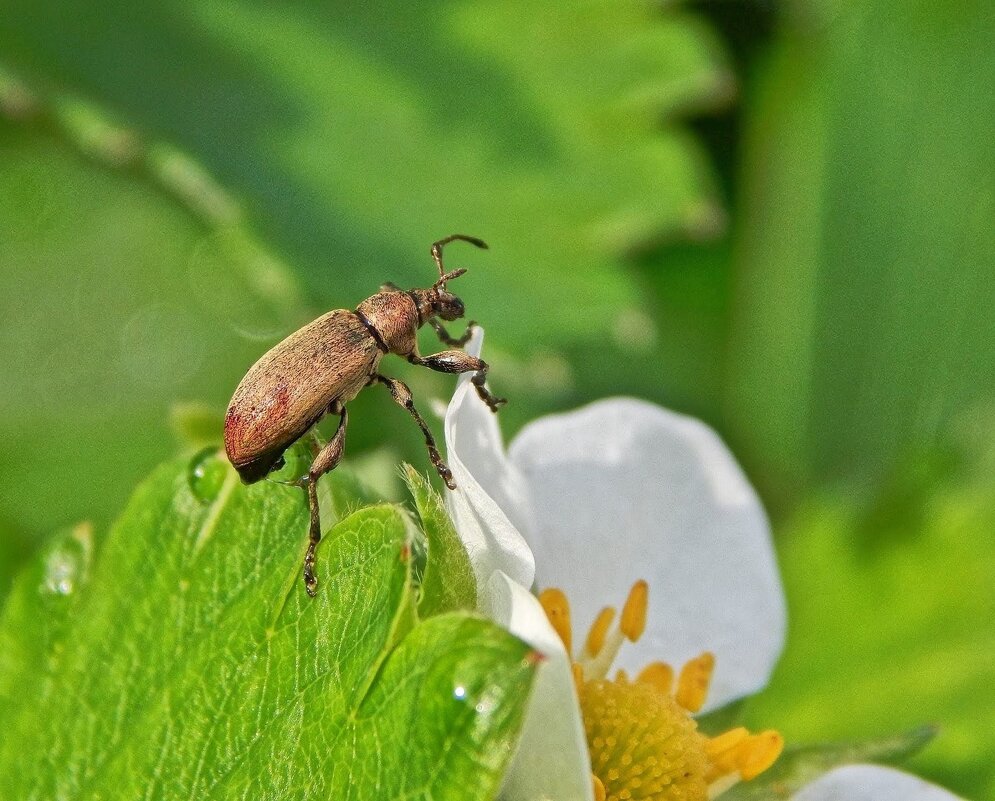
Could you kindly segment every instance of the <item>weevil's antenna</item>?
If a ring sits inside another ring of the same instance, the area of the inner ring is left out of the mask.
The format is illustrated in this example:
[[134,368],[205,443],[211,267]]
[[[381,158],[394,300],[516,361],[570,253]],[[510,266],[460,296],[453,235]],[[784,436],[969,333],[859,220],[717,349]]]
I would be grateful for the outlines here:
[[449,280],[463,274],[466,270],[462,268],[446,274],[443,262],[442,252],[445,245],[451,242],[459,240],[472,244],[481,249],[488,249],[487,244],[482,240],[478,238],[466,235],[458,234],[453,234],[442,239],[434,243],[431,248],[432,258],[438,266],[440,277],[434,286],[445,289],[445,283]]
[[433,288],[440,288],[444,290],[447,281],[457,278],[467,272],[467,268],[459,268],[444,274],[433,284]]

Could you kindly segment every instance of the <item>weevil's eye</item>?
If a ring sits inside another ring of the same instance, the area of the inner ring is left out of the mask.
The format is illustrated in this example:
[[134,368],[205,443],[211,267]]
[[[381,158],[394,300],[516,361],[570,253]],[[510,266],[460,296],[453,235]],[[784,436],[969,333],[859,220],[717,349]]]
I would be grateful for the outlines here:
[[457,297],[453,295],[448,295],[440,298],[438,315],[449,322],[463,317],[465,313],[465,308],[463,302]]

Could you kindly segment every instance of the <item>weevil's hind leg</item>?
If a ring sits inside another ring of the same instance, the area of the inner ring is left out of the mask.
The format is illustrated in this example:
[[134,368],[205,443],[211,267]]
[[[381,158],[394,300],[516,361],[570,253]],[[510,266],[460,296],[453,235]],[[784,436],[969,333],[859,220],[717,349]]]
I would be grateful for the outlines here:
[[390,391],[394,401],[408,411],[420,428],[424,436],[430,458],[438,473],[449,489],[454,490],[456,486],[452,473],[441,457],[432,434],[424,420],[414,405],[410,389],[404,382],[378,374],[373,376],[374,380],[386,386]]
[[498,408],[507,403],[506,399],[497,397],[491,394],[485,385],[489,365],[479,358],[458,350],[450,350],[423,357],[413,354],[408,357],[409,361],[414,364],[427,367],[438,372],[461,374],[467,372],[476,371],[471,380],[479,396],[488,406],[492,412],[497,412]]
[[317,493],[317,485],[320,477],[334,469],[340,461],[344,451],[344,442],[348,416],[346,408],[338,406],[330,411],[340,413],[340,421],[335,434],[316,455],[309,470],[306,485],[310,519],[309,526],[309,544],[305,555],[303,572],[306,591],[313,598],[316,594],[318,580],[314,570],[317,546],[321,539],[320,512]]
[[443,325],[437,319],[429,319],[429,323],[436,333],[438,337],[443,343],[452,347],[462,348],[469,340],[473,334],[473,330],[477,323],[472,320],[468,322],[465,332],[458,338],[451,336]]

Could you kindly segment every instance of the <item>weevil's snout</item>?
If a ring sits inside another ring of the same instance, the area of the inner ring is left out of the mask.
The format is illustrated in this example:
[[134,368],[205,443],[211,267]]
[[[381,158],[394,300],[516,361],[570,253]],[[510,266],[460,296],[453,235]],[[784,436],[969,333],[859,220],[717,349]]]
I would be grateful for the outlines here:
[[451,321],[461,318],[465,315],[465,307],[462,301],[456,296],[446,292],[440,292],[438,300],[436,302],[436,314],[444,320]]

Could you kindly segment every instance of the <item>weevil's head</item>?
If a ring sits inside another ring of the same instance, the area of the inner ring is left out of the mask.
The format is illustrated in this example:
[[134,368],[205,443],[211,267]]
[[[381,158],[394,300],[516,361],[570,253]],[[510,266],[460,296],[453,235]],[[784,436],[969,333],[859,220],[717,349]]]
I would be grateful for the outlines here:
[[[426,289],[413,289],[408,294],[415,301],[421,324],[437,317],[447,321],[452,321],[463,317],[465,313],[465,306],[461,299],[438,284]],[[462,275],[462,270],[457,272]]]
[[455,234],[433,243],[431,251],[439,271],[439,278],[430,288],[423,290],[413,290],[410,294],[417,306],[420,324],[434,317],[447,321],[451,321],[464,317],[466,307],[460,298],[448,291],[447,282],[461,276],[466,272],[465,267],[446,272],[443,265],[442,250],[447,243],[457,240],[467,242],[479,248],[486,249],[487,245],[481,239],[460,234]]
[[446,321],[452,321],[463,317],[465,313],[465,306],[461,299],[448,291],[443,290],[438,292],[433,302],[434,315]]

